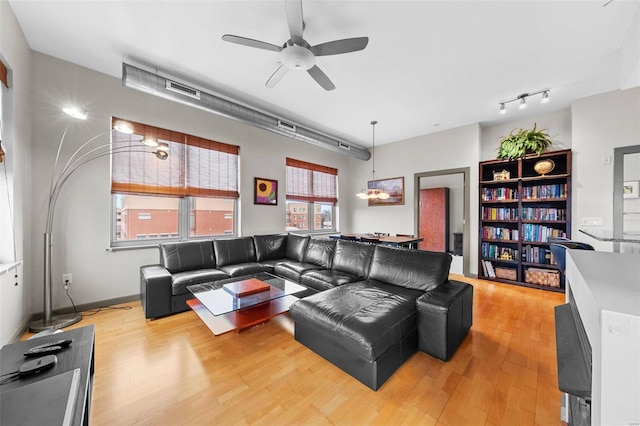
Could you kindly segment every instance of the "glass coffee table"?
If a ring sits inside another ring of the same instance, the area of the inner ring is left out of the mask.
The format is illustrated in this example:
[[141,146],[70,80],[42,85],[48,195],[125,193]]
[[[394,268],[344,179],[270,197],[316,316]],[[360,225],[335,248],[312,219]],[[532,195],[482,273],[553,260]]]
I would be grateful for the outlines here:
[[196,297],[186,302],[216,336],[232,331],[240,332],[254,326],[267,322],[273,317],[288,311],[291,304],[297,300],[296,294],[306,291],[306,287],[265,272],[251,275],[231,278],[208,283],[191,285],[186,288]]

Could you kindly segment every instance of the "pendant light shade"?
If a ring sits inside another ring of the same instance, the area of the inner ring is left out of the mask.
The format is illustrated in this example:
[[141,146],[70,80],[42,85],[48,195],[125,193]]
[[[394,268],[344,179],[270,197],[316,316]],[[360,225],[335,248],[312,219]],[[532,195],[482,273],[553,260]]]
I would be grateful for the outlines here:
[[[382,189],[373,188],[369,188],[367,183],[367,189],[360,189],[362,190],[355,195],[360,199],[366,200],[371,199],[387,199],[391,196]],[[372,180],[375,181],[375,125],[378,123],[375,120],[370,123],[372,126]]]

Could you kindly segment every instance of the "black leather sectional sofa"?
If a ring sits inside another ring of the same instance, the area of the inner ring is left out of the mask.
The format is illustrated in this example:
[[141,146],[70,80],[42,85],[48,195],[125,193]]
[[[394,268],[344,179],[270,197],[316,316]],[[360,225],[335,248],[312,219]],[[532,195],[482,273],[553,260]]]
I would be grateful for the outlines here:
[[378,389],[404,361],[419,349],[446,362],[453,354],[467,334],[472,324],[473,287],[468,284],[448,279],[451,258],[450,254],[404,249],[340,240],[323,239],[289,234],[168,243],[160,245],[160,264],[141,266],[140,271],[141,300],[147,318],[155,318],[187,310],[186,300],[193,297],[187,289],[188,285],[265,272],[269,272],[304,285],[308,290],[296,295],[301,298],[290,307],[290,314],[295,323],[295,339],[374,390]]

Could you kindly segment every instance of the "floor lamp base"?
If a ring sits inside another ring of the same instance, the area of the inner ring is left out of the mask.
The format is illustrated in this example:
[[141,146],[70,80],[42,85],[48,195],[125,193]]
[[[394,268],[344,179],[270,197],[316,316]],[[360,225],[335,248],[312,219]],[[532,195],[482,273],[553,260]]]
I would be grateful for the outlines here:
[[82,315],[79,313],[74,313],[68,314],[53,315],[49,321],[45,321],[45,319],[37,320],[30,323],[29,328],[29,332],[38,332],[46,330],[63,328],[71,325],[77,323],[82,320]]

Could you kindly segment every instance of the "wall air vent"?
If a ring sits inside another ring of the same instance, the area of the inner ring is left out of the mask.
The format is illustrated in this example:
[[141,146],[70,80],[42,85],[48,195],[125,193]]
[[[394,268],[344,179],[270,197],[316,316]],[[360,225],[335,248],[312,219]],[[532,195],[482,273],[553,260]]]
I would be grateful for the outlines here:
[[293,132],[297,131],[296,130],[296,126],[294,124],[288,123],[284,121],[280,120],[278,120],[277,123],[278,127],[289,130]]
[[200,99],[200,91],[196,89],[187,86],[167,79],[166,82],[166,89],[171,91],[185,95],[191,97],[195,99]]
[[289,123],[260,110],[254,109],[202,90],[197,90],[189,86],[137,67],[123,63],[122,79],[123,85],[146,93],[213,113],[220,116],[237,121],[325,149],[344,154],[366,161],[371,157],[371,153],[365,149],[316,131],[297,125]]

